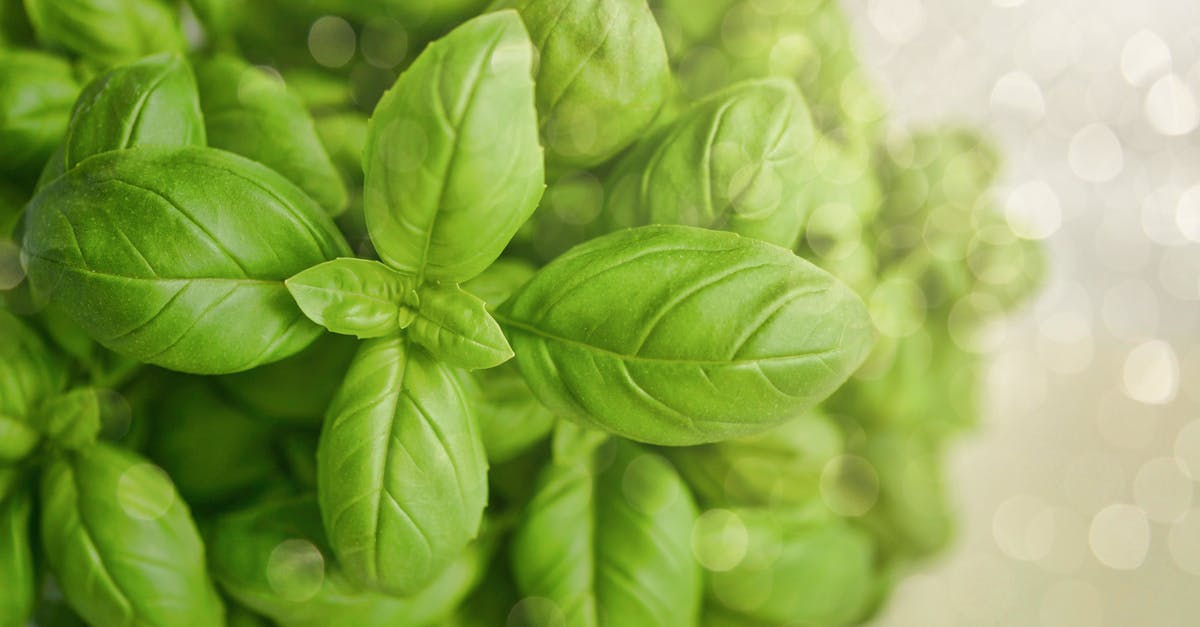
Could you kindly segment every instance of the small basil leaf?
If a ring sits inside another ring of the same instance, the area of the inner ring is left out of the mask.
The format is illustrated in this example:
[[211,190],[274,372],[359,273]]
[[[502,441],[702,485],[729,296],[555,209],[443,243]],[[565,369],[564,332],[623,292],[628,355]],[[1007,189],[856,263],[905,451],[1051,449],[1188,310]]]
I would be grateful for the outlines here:
[[572,463],[588,458],[601,446],[609,440],[609,435],[602,431],[579,426],[573,422],[561,421],[555,425],[551,442],[551,449],[552,459],[557,463]]
[[336,333],[365,338],[380,337],[395,333],[411,324],[416,314],[409,304],[414,303],[416,282],[412,277],[401,274],[376,261],[351,258],[339,258],[309,268],[290,278],[285,282],[289,291],[302,311],[313,321]]
[[37,422],[45,435],[58,446],[70,450],[80,449],[95,443],[101,431],[102,423],[102,401],[96,390],[84,388],[71,391],[53,399],[39,409]]
[[231,597],[283,627],[318,627],[329,625],[433,625],[456,606],[481,577],[489,551],[478,543],[472,544],[444,571],[413,596],[399,598],[360,588],[346,578],[325,543],[316,500],[309,495],[265,503],[219,518],[209,538],[211,560],[214,576]]
[[12,416],[0,415],[0,465],[8,465],[16,463],[22,460],[35,450],[41,439],[39,432],[31,426],[22,420]]
[[533,41],[538,42],[537,101],[542,136],[550,163],[564,166],[587,167],[603,162],[637,139],[650,125],[667,97],[671,84],[667,53],[657,23],[644,0],[525,0],[515,3]]
[[283,175],[310,195],[333,216],[345,210],[348,199],[345,185],[320,140],[312,119],[301,101],[287,90],[281,81],[261,69],[229,55],[219,55],[209,60],[198,62],[196,70],[209,145],[236,153],[265,164]]
[[510,359],[513,354],[500,327],[488,313],[484,302],[455,285],[424,285],[419,292],[420,305],[417,316],[408,330],[409,337],[427,350],[436,358],[454,366],[472,370],[494,367]]
[[543,470],[534,495],[514,533],[511,548],[513,573],[522,595],[544,597],[556,603],[568,625],[590,627],[605,625],[697,625],[700,597],[700,571],[688,544],[697,513],[686,488],[669,464],[627,442],[614,442],[616,456],[606,468],[585,459],[569,464],[550,463]]
[[0,50],[0,145],[5,146],[0,152],[0,170],[17,178],[35,178],[60,141],[67,127],[72,106],[80,89],[71,66],[65,59],[52,55],[29,50]]
[[623,227],[651,224],[678,224],[728,230],[790,248],[794,247],[811,205],[809,190],[815,171],[807,156],[815,136],[808,110],[793,83],[780,79],[739,83],[693,105],[669,126],[621,159],[610,178],[597,228],[604,233]]
[[[697,526],[694,543],[700,561],[714,567],[707,577],[709,599],[752,623],[832,625],[856,624],[864,618],[873,601],[876,573],[874,545],[868,535],[839,518],[787,508],[719,510],[703,518]],[[736,553],[745,557],[735,562],[730,556]],[[742,533],[728,533],[729,528],[739,529]]]
[[31,490],[22,486],[6,497],[0,490],[0,581],[5,582],[0,587],[0,625],[15,626],[27,624],[34,607],[38,578],[35,568],[31,543],[31,519],[33,510]]
[[[91,625],[168,625],[221,626],[224,622],[223,605],[206,573],[204,547],[187,508],[164,472],[136,455],[101,443],[58,458],[47,466],[41,479],[41,535],[47,560],[70,606]],[[156,591],[152,596],[141,593],[147,590]]]
[[57,353],[52,351],[35,331],[23,320],[4,310],[0,310],[0,415],[16,418],[28,418],[38,405],[62,391],[66,384],[68,375],[67,365]]
[[63,48],[77,54],[102,67],[106,67],[133,60],[160,51],[184,51],[187,46],[173,5],[156,0],[25,0],[25,6],[39,41],[46,46]]
[[145,146],[96,155],[43,189],[27,207],[24,247],[31,286],[60,304],[92,338],[116,352],[171,369],[208,374],[234,372],[286,357],[309,345],[321,332],[295,305],[282,281],[303,269],[349,252],[329,218],[300,190],[264,166],[223,151],[198,147],[167,148]]
[[124,149],[139,145],[205,145],[204,122],[201,115],[195,81],[189,64],[178,54],[163,53],[109,70],[91,81],[76,100],[61,150],[48,163],[42,177],[43,185],[91,156],[112,150]]
[[485,454],[468,400],[449,369],[400,337],[364,341],[328,413],[318,448],[318,491],[324,524],[333,550],[348,576],[359,584],[400,595],[414,594],[440,573],[478,532],[487,495]]
[[532,46],[517,14],[505,11],[474,18],[428,46],[381,99],[369,123],[365,160],[365,216],[371,238],[382,260],[392,267],[425,281],[462,282],[475,276],[494,261],[534,209],[544,187],[542,157],[538,141],[531,70]]
[[651,226],[617,232],[576,247],[545,267],[495,314],[509,334],[521,371],[538,397],[558,414],[635,440],[664,445],[697,444],[757,433],[803,413],[837,389],[864,360],[874,340],[870,320],[864,303],[838,280],[783,248],[732,234],[680,226]]
[[878,478],[877,485],[867,485],[877,491],[877,501],[861,520],[864,527],[873,533],[880,545],[880,550],[891,556],[910,558],[929,556],[944,548],[954,537],[956,510],[950,499],[942,457],[933,439],[916,437],[906,429],[884,428],[870,431],[858,452],[868,462]]

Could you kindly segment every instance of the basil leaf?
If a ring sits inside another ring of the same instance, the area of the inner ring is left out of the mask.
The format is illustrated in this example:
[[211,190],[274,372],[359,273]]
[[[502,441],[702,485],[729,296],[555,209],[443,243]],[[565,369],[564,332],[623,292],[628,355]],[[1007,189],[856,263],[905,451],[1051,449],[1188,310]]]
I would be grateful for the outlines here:
[[164,53],[114,68],[92,80],[84,89],[76,101],[61,149],[49,163],[42,177],[45,182],[52,180],[88,157],[112,150],[124,149],[140,145],[163,145],[168,146],[205,145],[204,121],[201,115],[195,80],[189,65],[183,57],[177,54]]
[[513,354],[500,327],[488,313],[484,302],[455,285],[424,285],[419,292],[420,305],[417,316],[408,330],[409,337],[430,352],[434,357],[451,365],[471,370],[494,367],[510,359]]
[[284,475],[273,453],[278,436],[273,426],[220,398],[206,380],[195,378],[176,378],[171,381],[171,391],[152,409],[154,418],[147,448],[147,454],[169,474],[181,495],[191,504],[198,507],[209,507],[224,504],[238,498],[256,494]]
[[66,60],[56,56],[28,50],[0,50],[0,144],[5,148],[0,153],[0,171],[19,178],[35,177],[54,150],[66,130],[72,105],[80,89],[71,66]]
[[878,480],[878,500],[862,519],[864,528],[870,530],[880,544],[880,550],[890,556],[914,558],[932,555],[947,546],[955,534],[955,508],[950,501],[942,457],[935,440],[914,436],[910,431],[892,428],[870,431],[858,451],[874,470]]
[[693,105],[663,131],[642,142],[635,150],[622,158],[609,178],[599,228],[602,232],[648,224],[678,224],[728,230],[790,248],[794,247],[812,203],[810,189],[815,172],[808,156],[815,134],[807,108],[792,82],[777,79],[739,83]]
[[71,607],[91,625],[171,625],[220,626],[225,621],[222,603],[206,573],[204,549],[187,508],[164,472],[135,455],[100,442],[89,448],[57,458],[43,472],[41,490],[41,534],[46,556]]
[[533,394],[513,362],[507,362],[497,367],[462,374],[461,380],[471,395],[488,460],[493,463],[502,463],[513,459],[549,435],[557,419]]
[[417,315],[412,306],[416,303],[415,282],[413,278],[399,273],[376,261],[351,258],[339,258],[302,271],[285,282],[289,291],[301,309],[311,320],[333,332],[364,338],[380,337],[394,333],[410,325]]
[[467,291],[483,300],[489,309],[497,308],[531,278],[535,274],[536,270],[532,265],[522,260],[503,258],[492,264],[480,274],[461,286]]
[[[714,567],[708,574],[708,598],[746,620],[774,624],[846,625],[859,623],[873,604],[876,577],[874,546],[869,536],[840,518],[806,509],[758,509],[710,510],[697,526],[693,541],[698,559]],[[729,528],[739,529],[734,533],[727,532]]]
[[395,594],[413,594],[444,569],[478,531],[487,496],[485,453],[467,399],[450,371],[419,348],[408,345],[399,337],[364,341],[327,415],[318,450],[318,489],[323,520],[334,552],[349,577],[355,582]]
[[264,166],[218,150],[195,147],[169,149],[147,146],[101,154],[86,161],[38,193],[26,211],[25,252],[31,285],[60,304],[91,337],[112,350],[146,362],[181,371],[212,374],[239,371],[291,355],[308,345],[320,332],[293,303],[282,281],[300,270],[349,252],[333,225],[301,191]]
[[176,8],[170,4],[155,0],[25,0],[25,6],[39,41],[46,46],[64,48],[104,67],[134,60],[145,55],[162,51],[185,51],[187,46],[176,15]]
[[708,506],[773,506],[800,505],[818,497],[822,473],[828,463],[844,451],[844,436],[833,422],[818,409],[806,415],[759,434],[701,446],[664,449],[663,453],[675,466],[701,502]]
[[212,569],[220,584],[233,598],[269,618],[282,627],[316,627],[335,624],[356,625],[432,625],[454,608],[481,577],[488,551],[477,543],[470,546],[444,571],[413,596],[398,598],[357,587],[346,578],[325,544],[317,505],[313,497],[299,497],[265,504],[219,518],[210,537]]
[[358,342],[352,338],[333,334],[323,334],[306,349],[289,358],[240,373],[213,378],[222,391],[257,417],[290,425],[318,427],[357,349]]
[[280,80],[260,69],[230,55],[218,55],[197,65],[196,70],[209,145],[236,153],[265,164],[283,175],[310,195],[333,216],[342,213],[348,201],[347,190],[318,136],[312,119],[299,98],[289,92]]
[[621,231],[576,247],[545,267],[495,314],[510,336],[519,367],[537,396],[555,413],[631,439],[662,445],[696,444],[756,433],[803,413],[837,389],[864,360],[873,341],[870,319],[862,301],[836,279],[782,248],[732,234],[678,226],[653,226]]
[[5,496],[0,490],[0,581],[5,582],[0,587],[0,625],[25,626],[32,613],[36,597],[36,584],[38,580],[31,547],[31,520],[33,508],[30,490],[22,487]]
[[671,85],[667,54],[657,23],[644,0],[525,0],[516,4],[533,41],[538,42],[537,103],[543,140],[547,148],[547,159],[552,163],[564,166],[588,167],[603,162],[633,142],[650,126],[667,96]]
[[463,282],[479,273],[493,261],[533,211],[544,187],[541,149],[538,145],[531,70],[532,47],[516,13],[505,11],[474,18],[428,46],[381,99],[370,121],[364,164],[366,223],[382,261],[402,272],[416,276],[419,281]]
[[28,418],[38,405],[62,391],[66,384],[68,375],[67,364],[43,342],[40,336],[21,319],[6,311],[0,309],[0,415],[16,418]]
[[513,536],[511,547],[513,572],[521,595],[543,597],[555,603],[568,625],[697,625],[700,596],[700,574],[688,543],[697,512],[684,484],[665,461],[626,442],[614,442],[615,457],[607,468],[585,459],[573,464],[552,463],[543,470],[535,494]]
[[95,443],[101,431],[102,423],[102,402],[96,390],[88,388],[74,390],[51,400],[38,410],[38,423],[44,434],[59,447],[71,450],[80,449]]
[[0,465],[10,465],[21,461],[35,450],[41,439],[40,433],[31,426],[22,420],[11,416],[0,415]]

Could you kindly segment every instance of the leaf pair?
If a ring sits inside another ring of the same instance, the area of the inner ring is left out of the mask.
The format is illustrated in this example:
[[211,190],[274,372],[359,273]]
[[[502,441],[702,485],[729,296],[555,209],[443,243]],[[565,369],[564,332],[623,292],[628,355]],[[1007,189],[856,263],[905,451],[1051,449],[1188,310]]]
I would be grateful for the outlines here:
[[402,274],[379,262],[349,258],[341,258],[316,266],[287,280],[286,285],[304,313],[312,320],[332,331],[365,339],[387,336],[406,330],[407,336],[439,359],[461,368],[478,369],[493,367],[509,359],[513,355],[500,328],[487,312],[483,301],[468,293],[456,284],[425,284],[418,286],[412,276]]

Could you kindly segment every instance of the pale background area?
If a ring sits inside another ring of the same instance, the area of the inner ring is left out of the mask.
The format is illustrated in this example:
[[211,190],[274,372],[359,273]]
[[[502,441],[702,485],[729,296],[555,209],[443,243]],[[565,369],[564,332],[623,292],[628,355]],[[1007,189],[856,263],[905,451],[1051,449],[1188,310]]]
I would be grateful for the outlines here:
[[1200,396],[1200,131],[1200,2],[1188,0],[846,0],[862,57],[889,104],[892,123],[900,128],[950,120],[981,126],[997,137],[1007,160],[996,202],[1032,237],[1045,239],[1053,269],[1045,292],[992,336],[987,408],[981,429],[956,445],[947,466],[962,525],[953,547],[901,584],[877,626],[1183,626],[1200,624],[1200,494]]

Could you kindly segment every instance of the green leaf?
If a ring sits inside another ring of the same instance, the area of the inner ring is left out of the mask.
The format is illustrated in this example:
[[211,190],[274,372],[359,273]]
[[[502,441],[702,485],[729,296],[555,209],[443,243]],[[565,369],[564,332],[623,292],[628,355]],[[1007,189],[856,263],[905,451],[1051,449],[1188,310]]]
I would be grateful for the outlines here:
[[224,393],[260,418],[289,425],[320,428],[323,417],[357,349],[358,342],[354,338],[328,333],[322,335],[306,349],[286,359],[239,373],[213,378]]
[[742,82],[696,103],[661,132],[645,140],[621,160],[607,180],[605,203],[595,230],[601,232],[649,224],[676,224],[728,230],[792,249],[815,199],[809,191],[816,173],[809,156],[815,133],[807,108],[793,83],[779,79]]
[[322,332],[295,306],[282,281],[303,269],[349,252],[329,218],[297,188],[266,167],[224,151],[198,147],[166,148],[144,146],[93,156],[41,191],[27,207],[25,245],[30,285],[62,306],[92,338],[116,352],[174,370],[210,374],[240,371],[297,353]]
[[779,247],[732,234],[678,226],[652,226],[618,232],[578,246],[545,267],[495,314],[508,333],[522,372],[537,396],[556,413],[628,438],[661,445],[685,445],[716,441],[759,432],[803,413],[837,389],[865,359],[874,337],[863,301],[830,275]]
[[420,305],[417,316],[408,330],[409,337],[427,350],[436,358],[454,366],[472,370],[494,367],[510,359],[513,354],[504,335],[496,321],[490,316],[483,301],[464,291],[457,285],[424,285],[419,292]]
[[6,465],[15,464],[30,455],[41,441],[41,436],[39,432],[23,420],[10,416],[0,415],[0,464]]
[[0,309],[0,415],[16,418],[27,418],[42,403],[62,391],[66,384],[68,375],[67,364],[57,353],[52,351],[35,331],[24,320]]
[[62,48],[79,55],[102,67],[106,67],[135,60],[148,54],[164,51],[186,51],[187,43],[180,28],[176,6],[157,0],[25,0],[25,6],[39,41],[45,46]]
[[196,507],[209,507],[228,503],[235,499],[256,494],[283,476],[280,464],[276,461],[274,447],[279,437],[273,426],[220,397],[206,379],[177,377],[169,381],[171,390],[153,409],[153,424],[146,453],[169,474],[183,497]]
[[412,596],[399,598],[358,587],[346,577],[328,549],[322,533],[320,516],[315,499],[309,496],[260,504],[218,519],[210,536],[210,554],[214,576],[230,596],[283,627],[319,627],[327,625],[432,625],[452,610],[481,578],[489,551],[478,543],[471,544],[445,570]]
[[411,324],[416,315],[416,284],[414,278],[399,273],[376,261],[351,258],[339,258],[304,270],[286,281],[287,288],[301,309],[311,320],[333,332],[363,338],[373,338],[393,334]]
[[759,434],[701,446],[664,449],[663,453],[677,468],[701,503],[708,506],[771,506],[800,505],[818,497],[822,473],[828,463],[844,451],[844,436],[835,424],[820,410],[815,411]]
[[364,164],[366,219],[371,238],[383,262],[423,281],[461,282],[476,276],[493,261],[534,210],[544,186],[531,75],[532,47],[516,13],[505,11],[474,18],[428,46],[381,99],[370,121]]
[[31,544],[31,519],[33,511],[33,500],[29,489],[21,487],[6,496],[0,490],[0,581],[5,582],[0,587],[0,625],[15,626],[25,625],[30,617],[37,594],[36,586],[38,581]]
[[482,299],[490,310],[497,308],[531,278],[537,270],[527,262],[519,259],[501,258],[491,265],[476,277],[462,284],[463,288],[470,293]]
[[769,624],[855,625],[864,618],[872,603],[876,573],[874,547],[869,536],[845,522],[819,510],[819,505],[809,508],[711,510],[702,517],[693,537],[697,558],[715,569],[708,573],[708,595],[715,603],[748,620]]
[[469,388],[484,445],[490,462],[499,463],[511,460],[548,436],[555,425],[556,417],[533,394],[513,362],[509,361],[494,368],[461,373],[464,386]]
[[72,106],[80,89],[71,66],[65,59],[52,55],[29,50],[0,50],[0,147],[0,170],[11,176],[34,179],[60,141],[67,127]]
[[162,53],[114,68],[93,79],[84,89],[76,101],[61,148],[47,164],[41,179],[47,183],[92,155],[141,145],[185,146],[205,144],[204,120],[201,115],[196,85],[190,66],[179,54]]
[[699,608],[701,579],[699,569],[692,556],[689,541],[697,509],[681,480],[663,459],[626,442],[614,442],[616,456],[607,467],[589,459],[569,464],[550,463],[541,473],[536,492],[514,534],[511,547],[513,573],[522,596],[549,598],[562,613],[565,625],[587,627],[605,625],[696,625]]
[[138,456],[102,443],[79,452],[66,454],[45,467],[41,487],[41,535],[47,560],[72,608],[91,625],[171,625],[218,626],[224,623],[223,605],[207,575],[203,545],[186,506],[163,471]]
[[540,127],[549,163],[562,166],[588,167],[601,163],[638,139],[654,120],[672,87],[667,54],[657,23],[644,0],[526,0],[516,5],[539,52],[536,81]]
[[59,447],[70,450],[77,450],[94,444],[99,436],[102,426],[102,401],[96,390],[89,388],[81,388],[69,392],[51,400],[38,409],[37,424],[44,434]]
[[235,57],[218,55],[209,60],[198,63],[196,70],[209,145],[236,153],[264,164],[279,172],[310,195],[332,216],[345,210],[348,200],[345,185],[319,138],[313,120],[298,97],[289,92],[280,79]]
[[328,413],[318,449],[318,490],[325,529],[339,562],[354,582],[399,595],[414,594],[445,569],[478,530],[487,497],[485,453],[466,396],[448,368],[399,337],[364,341]]

